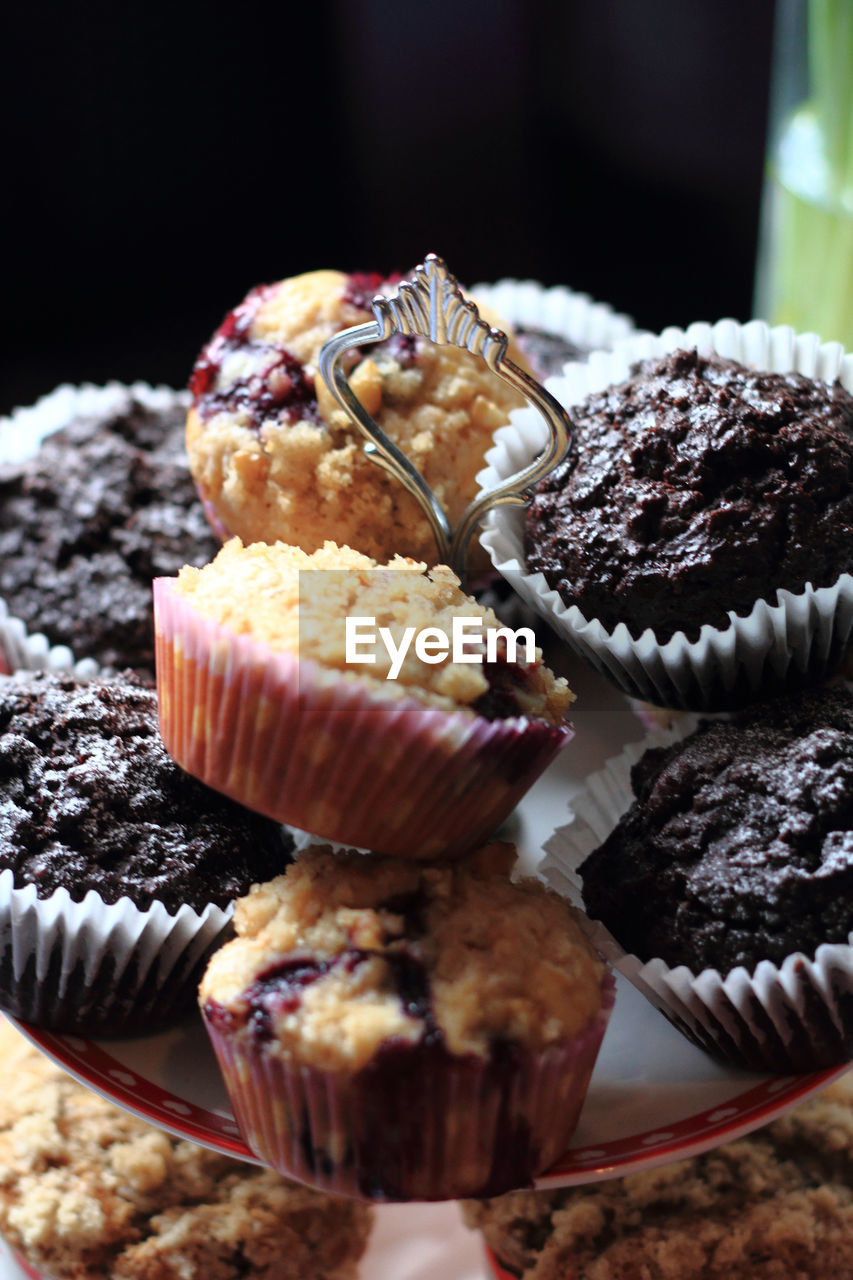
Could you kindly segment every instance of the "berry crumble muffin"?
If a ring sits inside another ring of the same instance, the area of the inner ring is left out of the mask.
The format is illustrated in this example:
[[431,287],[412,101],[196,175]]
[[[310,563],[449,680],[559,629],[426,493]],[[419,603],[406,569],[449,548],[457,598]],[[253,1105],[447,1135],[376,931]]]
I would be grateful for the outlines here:
[[[283,543],[243,545],[235,538],[203,570],[184,569],[176,580],[158,580],[155,587],[161,727],[166,747],[184,769],[253,809],[329,840],[392,854],[429,858],[456,855],[489,837],[572,734],[563,717],[573,697],[566,683],[546,669],[534,644],[511,651],[494,615],[464,594],[451,570],[398,558],[383,566],[351,549],[330,543],[311,555]],[[452,649],[426,662],[412,645],[392,679],[388,646],[373,645],[373,661],[358,662],[347,655],[346,629],[349,618],[387,627],[399,651],[404,636],[438,631],[449,638],[459,618],[480,629],[463,661],[452,661]],[[495,635],[494,661],[484,646],[489,628]]]
[[[364,456],[362,438],[328,392],[317,370],[322,344],[342,329],[372,320],[371,298],[399,281],[322,269],[255,289],[228,316],[198,358],[190,383],[193,402],[186,425],[191,470],[216,528],[250,542],[283,540],[312,553],[329,538],[382,560],[399,553],[435,563],[433,533],[417,502],[394,480]],[[355,348],[349,379],[353,391],[387,436],[402,449],[432,488],[453,524],[478,491],[475,478],[495,431],[524,400],[474,356],[454,347],[440,347],[415,337],[396,336],[374,347]]]
[[574,909],[535,880],[510,881],[514,849],[506,845],[481,848],[462,861],[440,866],[320,848],[305,850],[282,877],[252,890],[235,908],[236,939],[211,959],[198,998],[246,1142],[269,1165],[328,1190],[378,1199],[444,1199],[474,1187],[507,1188],[528,1183],[562,1153],[574,1129],[612,1002],[611,978],[576,924]]

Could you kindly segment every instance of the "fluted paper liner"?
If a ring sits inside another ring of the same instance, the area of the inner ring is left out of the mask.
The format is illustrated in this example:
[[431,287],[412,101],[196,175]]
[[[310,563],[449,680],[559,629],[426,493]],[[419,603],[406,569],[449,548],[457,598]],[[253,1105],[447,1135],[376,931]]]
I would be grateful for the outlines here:
[[486,306],[508,324],[534,327],[558,336],[580,348],[609,349],[634,333],[634,325],[628,316],[614,312],[608,304],[593,300],[589,295],[571,290],[563,286],[546,287],[533,280],[504,279],[492,284],[481,283],[471,286],[469,293],[477,304]]
[[[737,1067],[770,1072],[807,1072],[838,1065],[853,1058],[853,932],[846,943],[820,945],[813,959],[799,952],[788,956],[780,966],[762,960],[751,975],[743,966],[724,974],[709,968],[696,975],[686,966],[671,968],[659,957],[646,962],[627,952],[601,922],[582,917],[579,922],[598,951],[686,1036],[703,1049]],[[550,886],[582,908],[580,865],[605,840],[634,800],[629,771],[648,748],[669,745],[686,737],[696,724],[686,720],[671,730],[657,733],[630,747],[586,780],[583,792],[572,802],[572,820],[549,839],[540,871]]]
[[325,839],[394,855],[422,858],[458,856],[490,836],[571,737],[572,729],[522,717],[491,721],[462,711],[449,713],[410,699],[378,696],[366,683],[318,667],[201,617],[177,591],[171,578],[155,580],[156,661],[162,735],[167,749],[180,766],[215,789],[269,817]]
[[[495,566],[568,645],[632,697],[671,708],[722,710],[741,704],[754,695],[806,677],[816,678],[832,669],[853,637],[853,575],[844,572],[833,585],[815,589],[808,583],[802,592],[777,591],[778,603],[760,599],[744,618],[729,610],[730,625],[724,629],[704,625],[696,642],[679,631],[666,644],[659,644],[650,628],[635,640],[622,622],[611,633],[597,619],[587,619],[577,606],[567,606],[541,573],[526,572],[523,542],[524,512],[503,506],[489,513],[481,539]],[[830,382],[837,377],[853,392],[853,358],[837,343],[821,343],[815,334],[797,334],[787,326],[769,327],[761,320],[742,325],[725,319],[714,325],[697,323],[685,330],[667,329],[660,335],[638,334],[618,344],[613,352],[595,352],[587,363],[566,364],[562,377],[548,380],[548,388],[569,410],[589,394],[626,379],[634,362],[686,347],[740,361],[750,368],[780,372],[795,371]],[[478,480],[483,490],[492,488],[535,458],[544,446],[544,423],[534,410],[513,411],[509,426],[499,429]]]
[[[175,391],[138,382],[128,386],[116,382],[103,386],[63,384],[32,406],[16,409],[9,417],[0,419],[0,462],[20,462],[34,455],[45,438],[77,417],[107,413],[121,405],[128,394],[152,410],[172,404]],[[51,646],[42,632],[29,632],[25,623],[14,615],[14,603],[0,598],[0,675],[19,669],[67,672],[79,678],[92,678],[100,669],[94,660],[63,645]]]
[[197,983],[210,952],[223,940],[232,912],[210,904],[200,914],[185,904],[172,916],[159,901],[143,911],[125,897],[109,905],[92,889],[77,903],[63,887],[40,900],[33,883],[16,890],[11,868],[0,873],[0,1007],[20,1019],[55,1031],[106,1036],[167,1024],[193,1004]]
[[613,978],[606,973],[602,985],[602,1010],[588,1028],[573,1037],[536,1051],[518,1046],[492,1059],[453,1055],[435,1046],[389,1049],[393,1059],[389,1069],[381,1060],[357,1073],[332,1072],[291,1062],[243,1034],[228,1035],[208,1016],[204,1018],[244,1140],[257,1157],[280,1173],[334,1194],[383,1201],[435,1200],[494,1195],[530,1184],[565,1152],[576,1125],[613,1002]]

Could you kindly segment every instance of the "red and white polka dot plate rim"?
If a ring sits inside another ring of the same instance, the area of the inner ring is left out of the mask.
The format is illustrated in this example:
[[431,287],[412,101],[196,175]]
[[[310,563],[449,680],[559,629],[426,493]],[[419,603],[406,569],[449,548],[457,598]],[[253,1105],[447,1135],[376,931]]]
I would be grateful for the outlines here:
[[[800,1076],[768,1077],[730,1071],[713,1063],[663,1022],[658,1029],[652,1021],[660,1018],[627,983],[617,993],[624,1014],[622,1027],[614,1020],[616,1035],[602,1052],[573,1143],[563,1157],[536,1184],[543,1188],[594,1182],[692,1155],[730,1140],[762,1124],[824,1087],[845,1068]],[[153,1124],[237,1158],[254,1159],[240,1136],[223,1088],[217,1098],[218,1077],[200,1022],[146,1041],[89,1041],[22,1026],[22,1030],[47,1054],[85,1084]],[[645,1032],[657,1032],[656,1050],[635,1057],[636,1078],[631,1080],[623,1043],[649,1022]],[[648,1078],[650,1069],[664,1064],[657,1050],[666,1055],[671,1059],[686,1061],[681,1081],[671,1069],[667,1077]],[[184,1046],[187,1075],[182,1079],[178,1068]],[[708,1065],[705,1073],[695,1070],[702,1060]]]

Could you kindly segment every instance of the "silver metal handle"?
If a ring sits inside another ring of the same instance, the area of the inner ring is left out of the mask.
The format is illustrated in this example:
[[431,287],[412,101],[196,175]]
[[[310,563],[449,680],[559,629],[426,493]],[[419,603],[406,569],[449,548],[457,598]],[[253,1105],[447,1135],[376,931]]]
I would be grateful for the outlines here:
[[[365,456],[399,481],[419,502],[431,526],[441,563],[447,563],[462,578],[469,537],[490,509],[503,505],[524,506],[529,499],[529,489],[558,463],[568,447],[571,423],[563,406],[542,386],[507,357],[508,335],[481,320],[476,304],[466,298],[442,259],[431,254],[391,296],[377,295],[371,303],[376,320],[344,330],[327,341],[319,355],[319,370],[333,397],[366,438]],[[395,334],[421,336],[438,345],[452,345],[480,356],[494,373],[526,397],[548,424],[549,442],[541,455],[530,465],[469,504],[454,529],[429,485],[402,451],[390,440],[358,401],[339,363],[345,352],[359,346],[385,340]]]

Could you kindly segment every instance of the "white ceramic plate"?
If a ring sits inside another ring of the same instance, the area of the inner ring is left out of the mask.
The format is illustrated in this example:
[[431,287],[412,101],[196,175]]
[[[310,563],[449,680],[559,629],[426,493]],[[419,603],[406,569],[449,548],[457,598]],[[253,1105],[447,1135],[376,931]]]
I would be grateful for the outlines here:
[[[796,1077],[761,1076],[720,1066],[681,1036],[630,984],[618,979],[616,1005],[571,1147],[540,1182],[541,1186],[572,1185],[613,1177],[703,1151],[757,1127],[824,1086],[841,1070]],[[22,1027],[35,1043],[82,1082],[153,1123],[229,1154],[251,1159],[240,1135],[199,1017],[178,1028],[139,1039],[96,1042]],[[585,669],[570,671],[570,679],[580,692],[575,717],[578,736],[528,795],[509,823],[507,835],[517,841],[525,866],[531,870],[541,858],[542,843],[566,817],[567,806],[581,779],[630,741],[643,738],[643,728],[621,695]]]

